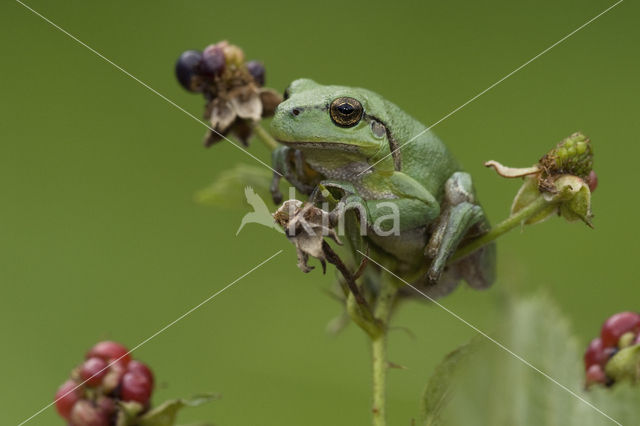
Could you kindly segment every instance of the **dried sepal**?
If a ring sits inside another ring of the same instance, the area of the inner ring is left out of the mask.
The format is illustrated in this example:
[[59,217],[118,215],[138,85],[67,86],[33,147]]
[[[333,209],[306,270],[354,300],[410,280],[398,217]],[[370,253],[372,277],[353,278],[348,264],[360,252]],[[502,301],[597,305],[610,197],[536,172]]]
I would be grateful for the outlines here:
[[591,227],[593,227],[592,220],[593,215],[591,209],[591,192],[586,182],[582,179],[576,176],[570,175],[565,175],[556,179],[554,183],[557,193],[550,198],[559,201],[559,212],[563,217],[569,221],[574,221],[581,220]]
[[314,268],[308,265],[308,260],[309,256],[319,259],[325,273],[326,269],[326,255],[323,245],[324,237],[332,238],[337,244],[342,245],[341,241],[333,228],[330,224],[329,213],[317,207],[310,203],[304,204],[298,200],[287,200],[282,205],[273,215],[275,220],[285,231],[286,236],[294,245],[297,251],[298,261],[297,265],[304,273],[309,272]]
[[208,118],[211,125],[215,130],[221,133],[225,133],[236,119],[237,113],[232,103],[225,99],[221,98],[216,98],[211,101],[210,114]]
[[[524,178],[524,182],[517,193],[513,201],[511,208],[511,215],[515,214],[535,201],[540,195],[537,183],[537,180],[535,176],[528,176]],[[527,219],[524,224],[528,225],[542,222],[546,220],[556,213],[557,213],[557,206],[551,205],[545,209],[533,216]]]
[[252,90],[248,88],[243,88],[243,90],[238,90],[238,94],[230,98],[230,102],[236,114],[240,118],[256,121],[259,121],[262,115],[262,105],[258,91]]
[[527,176],[536,174],[540,172],[540,169],[538,165],[533,166],[528,168],[516,168],[505,166],[498,162],[493,160],[484,163],[485,167],[490,167],[494,169],[500,176],[507,178],[514,178]]
[[273,116],[278,105],[282,102],[283,98],[279,93],[272,89],[266,88],[262,88],[259,92],[263,110],[262,111],[262,117],[269,117]]

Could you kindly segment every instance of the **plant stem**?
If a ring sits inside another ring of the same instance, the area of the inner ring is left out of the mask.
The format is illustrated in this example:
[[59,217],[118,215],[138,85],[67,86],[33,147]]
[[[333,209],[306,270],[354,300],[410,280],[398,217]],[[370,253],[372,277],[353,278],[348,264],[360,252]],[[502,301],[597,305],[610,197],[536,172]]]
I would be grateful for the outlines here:
[[547,201],[541,194],[537,198],[524,208],[496,225],[489,232],[457,250],[448,262],[454,262],[470,254],[493,241],[514,228],[522,224],[528,219],[534,216],[550,206],[554,202]]
[[255,134],[271,151],[275,150],[278,146],[278,142],[257,122],[253,127]]
[[373,419],[373,426],[386,426],[386,382],[387,370],[389,365],[387,357],[387,340],[388,326],[391,309],[393,305],[397,291],[397,287],[394,282],[383,278],[374,313],[375,318],[382,324],[382,332],[378,335],[372,338],[372,374],[373,403],[372,407]]

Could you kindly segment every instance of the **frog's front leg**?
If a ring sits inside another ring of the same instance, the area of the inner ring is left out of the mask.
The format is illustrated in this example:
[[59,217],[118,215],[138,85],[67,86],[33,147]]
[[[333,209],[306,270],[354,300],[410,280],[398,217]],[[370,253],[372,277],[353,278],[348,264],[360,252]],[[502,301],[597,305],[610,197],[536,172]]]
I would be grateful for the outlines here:
[[[342,217],[347,210],[358,210],[362,226],[371,227],[371,231],[378,234],[382,237],[392,235],[398,236],[402,231],[413,229],[424,226],[437,218],[440,212],[439,204],[433,195],[425,188],[412,178],[400,172],[394,172],[391,176],[383,179],[374,176],[357,184],[346,182],[328,180],[321,182],[325,188],[338,188],[344,194],[331,214],[333,222]],[[319,194],[317,188],[313,194]]]
[[274,203],[279,205],[282,201],[283,197],[279,189],[280,180],[284,177],[289,183],[299,191],[305,194],[310,194],[313,190],[317,182],[318,176],[309,168],[304,159],[301,151],[285,146],[280,146],[273,151],[272,156],[272,165],[274,172],[270,189]]
[[471,228],[479,224],[486,223],[484,212],[480,206],[475,203],[475,196],[470,175],[463,172],[456,172],[445,182],[445,194],[442,211],[432,230],[432,234],[425,250],[425,255],[432,259],[431,264],[427,273],[427,278],[434,283],[438,281],[450,257],[456,250],[460,242],[468,233]]
[[[308,201],[313,204],[315,204],[327,199],[330,195],[335,198],[329,189],[337,190],[340,194],[338,197],[338,201],[334,208],[330,211],[329,218],[332,226],[336,226],[340,220],[350,210],[358,210],[359,219],[365,226],[368,222],[369,214],[365,200],[359,194],[352,183],[334,180],[324,180],[312,191]],[[328,191],[326,194],[324,191]]]

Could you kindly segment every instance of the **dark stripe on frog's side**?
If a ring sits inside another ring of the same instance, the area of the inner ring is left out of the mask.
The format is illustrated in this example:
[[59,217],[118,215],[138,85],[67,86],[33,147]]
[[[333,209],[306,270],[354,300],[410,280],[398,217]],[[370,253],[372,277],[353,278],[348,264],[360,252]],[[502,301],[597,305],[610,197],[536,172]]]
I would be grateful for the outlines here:
[[[440,139],[422,123],[402,110],[396,105],[389,101],[384,101],[385,107],[380,115],[388,130],[399,147],[402,154],[402,172],[412,177],[420,183],[440,201],[444,192],[444,183],[454,172],[462,170],[460,166]],[[415,138],[419,133],[420,137]]]

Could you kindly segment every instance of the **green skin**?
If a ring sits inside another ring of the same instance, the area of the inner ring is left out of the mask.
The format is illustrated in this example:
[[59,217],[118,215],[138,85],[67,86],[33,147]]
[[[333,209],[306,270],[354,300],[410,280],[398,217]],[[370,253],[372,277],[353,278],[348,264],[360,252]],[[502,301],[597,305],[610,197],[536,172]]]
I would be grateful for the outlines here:
[[[464,172],[442,142],[429,130],[405,146],[408,141],[425,130],[425,126],[376,93],[364,89],[339,86],[324,86],[307,79],[298,79],[287,88],[286,99],[277,108],[271,126],[274,137],[285,145],[273,153],[273,165],[293,186],[315,199],[318,182],[332,190],[338,190],[343,197],[333,213],[343,213],[354,202],[365,206],[368,227],[391,213],[391,209],[379,208],[381,202],[395,202],[399,216],[399,235],[379,235],[367,232],[368,243],[386,264],[405,277],[409,276],[432,297],[439,297],[452,291],[462,278],[474,288],[486,288],[493,282],[495,273],[495,245],[490,245],[451,265],[447,265],[448,259],[465,240],[486,232],[489,226],[482,209],[477,203],[470,175]],[[350,127],[341,127],[331,118],[330,105],[334,100],[342,97],[354,98],[362,105],[363,113],[358,123]],[[280,198],[276,174],[272,191],[277,202]]]

